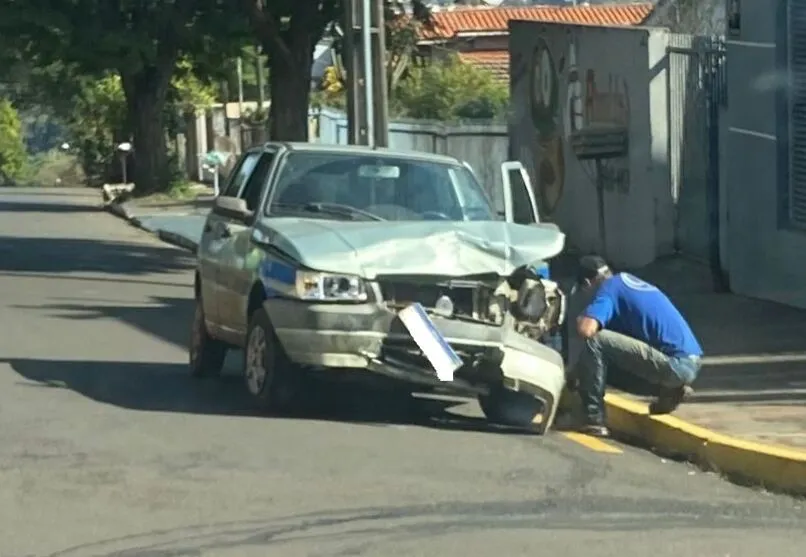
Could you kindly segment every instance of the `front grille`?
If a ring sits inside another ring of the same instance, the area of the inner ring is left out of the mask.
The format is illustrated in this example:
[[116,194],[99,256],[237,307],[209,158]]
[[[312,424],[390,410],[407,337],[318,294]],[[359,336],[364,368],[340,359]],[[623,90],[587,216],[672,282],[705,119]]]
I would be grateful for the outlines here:
[[460,286],[429,284],[424,284],[396,281],[380,281],[379,284],[384,301],[392,308],[401,308],[417,302],[427,309],[433,309],[440,296],[447,296],[452,300],[456,314],[470,317],[474,316],[474,286]]

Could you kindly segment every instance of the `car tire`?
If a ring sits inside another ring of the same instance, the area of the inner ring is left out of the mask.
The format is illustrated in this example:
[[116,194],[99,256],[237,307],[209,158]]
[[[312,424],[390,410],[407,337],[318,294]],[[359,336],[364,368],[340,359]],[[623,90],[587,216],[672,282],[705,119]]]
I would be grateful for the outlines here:
[[543,402],[527,393],[513,391],[500,387],[492,389],[488,395],[479,395],[478,400],[482,411],[489,422],[494,424],[512,427],[532,429],[536,417],[543,413]]
[[275,413],[289,410],[298,391],[296,375],[278,340],[268,315],[264,308],[259,308],[250,316],[244,352],[244,378],[248,392],[261,410],[265,412]]
[[222,370],[228,347],[226,343],[212,337],[207,329],[203,307],[201,299],[196,300],[189,350],[189,362],[192,376],[198,378],[216,376],[220,375]]

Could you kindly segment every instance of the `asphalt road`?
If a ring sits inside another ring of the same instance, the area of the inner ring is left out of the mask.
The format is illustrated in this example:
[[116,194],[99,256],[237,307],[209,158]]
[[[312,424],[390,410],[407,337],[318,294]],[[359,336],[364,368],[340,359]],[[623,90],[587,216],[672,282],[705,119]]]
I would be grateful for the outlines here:
[[806,538],[804,502],[735,486],[683,464],[664,461],[647,452],[611,443],[602,445],[557,434],[540,437],[486,430],[474,404],[423,400],[410,405],[372,392],[327,387],[309,412],[290,420],[252,415],[241,384],[234,372],[222,381],[193,382],[186,372],[186,340],[191,310],[191,261],[183,252],[164,245],[98,209],[99,194],[78,190],[0,190],[0,556],[9,557],[58,555],[63,557],[128,556],[352,556],[425,555],[476,557],[528,555],[678,557],[802,556]]

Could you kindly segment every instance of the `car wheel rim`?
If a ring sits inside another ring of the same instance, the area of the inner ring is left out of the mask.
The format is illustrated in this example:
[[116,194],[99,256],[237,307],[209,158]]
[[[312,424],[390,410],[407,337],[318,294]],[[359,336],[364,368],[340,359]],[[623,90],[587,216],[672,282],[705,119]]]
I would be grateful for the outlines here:
[[265,332],[261,327],[255,327],[249,337],[246,354],[246,374],[247,386],[252,394],[257,395],[261,393],[264,387],[266,380],[268,374],[265,365],[266,337]]

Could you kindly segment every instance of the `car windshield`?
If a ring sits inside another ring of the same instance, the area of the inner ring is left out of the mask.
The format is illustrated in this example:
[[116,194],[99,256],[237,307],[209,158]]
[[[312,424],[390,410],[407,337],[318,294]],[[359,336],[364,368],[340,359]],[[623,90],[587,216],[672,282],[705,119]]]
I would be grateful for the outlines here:
[[372,155],[319,152],[295,152],[289,154],[282,166],[267,212],[277,214],[299,211],[318,214],[319,218],[352,218],[364,220],[368,218],[402,221],[435,220],[463,221],[498,220],[486,194],[473,175],[466,167],[458,164],[413,159],[391,155]]

